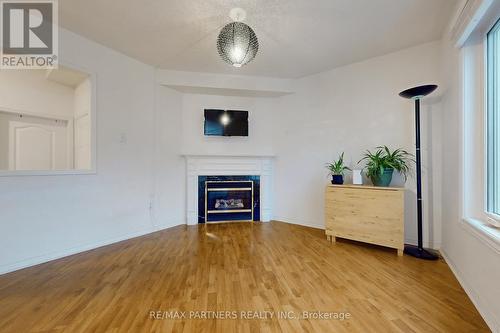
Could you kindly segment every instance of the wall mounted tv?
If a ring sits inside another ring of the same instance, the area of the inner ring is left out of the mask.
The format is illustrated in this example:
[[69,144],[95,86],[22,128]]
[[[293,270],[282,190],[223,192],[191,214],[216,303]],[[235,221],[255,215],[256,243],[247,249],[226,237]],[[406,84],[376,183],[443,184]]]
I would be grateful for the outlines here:
[[205,117],[204,132],[205,136],[248,136],[248,111],[221,110],[217,109],[205,109],[204,112]]

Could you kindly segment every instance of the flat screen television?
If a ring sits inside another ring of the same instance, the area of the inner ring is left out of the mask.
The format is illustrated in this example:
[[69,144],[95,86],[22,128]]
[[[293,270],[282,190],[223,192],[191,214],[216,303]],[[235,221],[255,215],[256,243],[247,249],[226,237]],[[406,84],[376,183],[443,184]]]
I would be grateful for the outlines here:
[[204,112],[205,117],[204,132],[205,136],[248,136],[248,111],[223,110],[213,109],[205,109]]

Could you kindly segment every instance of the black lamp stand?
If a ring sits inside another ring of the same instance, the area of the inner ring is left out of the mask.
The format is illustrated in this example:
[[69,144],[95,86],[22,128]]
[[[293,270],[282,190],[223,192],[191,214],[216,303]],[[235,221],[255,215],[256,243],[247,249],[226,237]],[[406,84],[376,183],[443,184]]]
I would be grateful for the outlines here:
[[420,101],[423,97],[428,95],[437,89],[437,85],[425,85],[406,90],[398,94],[402,97],[414,100],[415,102],[415,115],[416,137],[416,165],[417,187],[417,218],[418,240],[418,245],[405,245],[404,253],[420,259],[431,260],[436,260],[440,257],[432,251],[423,248],[423,229],[422,222],[423,218],[422,207],[422,189],[421,155],[420,128]]

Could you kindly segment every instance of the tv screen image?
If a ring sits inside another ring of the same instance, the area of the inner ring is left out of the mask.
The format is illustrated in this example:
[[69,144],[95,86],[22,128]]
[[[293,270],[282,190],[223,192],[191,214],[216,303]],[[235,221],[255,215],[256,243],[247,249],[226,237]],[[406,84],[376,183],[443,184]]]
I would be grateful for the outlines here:
[[248,111],[223,110],[215,109],[205,109],[205,117],[204,134],[207,136],[248,136]]

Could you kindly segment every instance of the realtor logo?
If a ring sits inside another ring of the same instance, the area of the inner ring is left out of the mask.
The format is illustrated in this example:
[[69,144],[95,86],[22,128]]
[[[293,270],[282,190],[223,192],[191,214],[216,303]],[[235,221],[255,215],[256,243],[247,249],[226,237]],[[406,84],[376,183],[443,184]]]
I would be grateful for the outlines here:
[[57,20],[58,16],[56,0],[34,0],[30,1],[10,0],[0,0],[1,34],[1,56],[0,69],[38,69],[57,68],[58,53],[58,29]]

